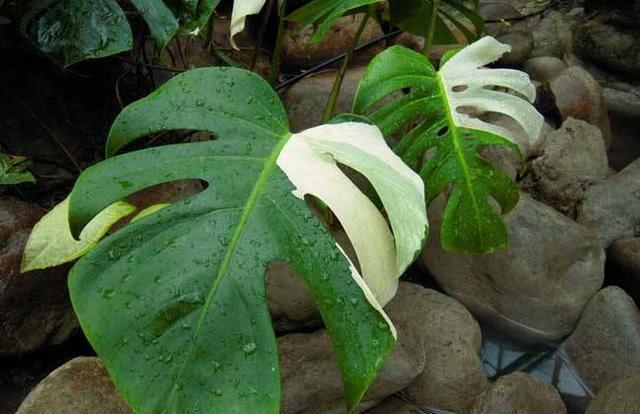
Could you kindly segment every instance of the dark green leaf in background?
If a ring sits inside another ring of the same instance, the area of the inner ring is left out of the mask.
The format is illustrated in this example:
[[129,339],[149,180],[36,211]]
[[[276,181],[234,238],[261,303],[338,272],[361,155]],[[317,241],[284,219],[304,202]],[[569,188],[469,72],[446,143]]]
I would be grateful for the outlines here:
[[[104,57],[130,50],[133,44],[131,28],[122,9],[115,0],[34,0],[26,4],[21,20],[21,30],[34,44],[41,51],[65,67],[84,60]],[[147,0],[130,0],[147,24],[154,39],[161,48],[165,47],[174,36],[181,34],[197,34],[208,22],[219,0],[183,0],[179,1]]]
[[[436,6],[437,14],[435,20],[435,27],[433,35],[433,44],[457,44],[461,41],[454,36],[453,29],[457,28],[470,43],[478,38],[484,29],[484,21],[476,12],[455,0],[437,0]],[[435,0],[390,0],[390,15],[392,23],[404,30],[423,37],[428,37],[429,23],[432,18],[432,12]]]
[[64,66],[68,66],[83,60],[105,57],[128,50],[132,47],[132,34],[127,20],[122,10],[115,0],[36,0],[29,3],[26,13],[22,16],[21,27],[23,32],[34,44],[41,51]]
[[311,43],[317,43],[321,41],[337,21],[341,17],[362,7],[382,2],[380,0],[315,0],[298,9],[285,18],[286,20],[304,25],[308,25],[312,24],[317,27],[311,39]]

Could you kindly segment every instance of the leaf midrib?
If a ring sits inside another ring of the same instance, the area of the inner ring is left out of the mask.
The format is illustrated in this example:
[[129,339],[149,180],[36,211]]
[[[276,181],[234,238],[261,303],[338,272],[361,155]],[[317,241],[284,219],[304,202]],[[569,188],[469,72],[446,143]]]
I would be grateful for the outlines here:
[[[479,208],[479,204],[471,183],[471,178],[468,165],[463,155],[463,151],[460,145],[460,138],[458,134],[458,128],[453,119],[449,102],[449,96],[441,76],[440,71],[437,74],[438,85],[443,96],[443,105],[445,108],[445,114],[450,127],[450,131],[452,135],[452,140],[454,148],[454,151],[464,177],[464,185],[470,196],[472,206],[474,213],[476,223],[480,223],[481,215]],[[481,231],[477,231],[478,242],[482,246],[484,246],[483,236]]]
[[[191,343],[190,348],[186,356],[170,392],[167,396],[166,401],[169,401],[172,396],[178,388],[178,384],[183,374],[197,338],[199,337],[204,321],[219,285],[226,274],[230,264],[237,245],[246,226],[252,212],[262,194],[267,181],[276,167],[278,156],[292,135],[289,131],[288,136],[283,136],[278,144],[274,147],[273,151],[265,161],[265,167],[258,177],[242,211],[241,215],[225,254],[223,261],[219,268],[217,276],[207,296],[199,319],[195,330],[194,339]],[[167,413],[165,408],[162,413]]]

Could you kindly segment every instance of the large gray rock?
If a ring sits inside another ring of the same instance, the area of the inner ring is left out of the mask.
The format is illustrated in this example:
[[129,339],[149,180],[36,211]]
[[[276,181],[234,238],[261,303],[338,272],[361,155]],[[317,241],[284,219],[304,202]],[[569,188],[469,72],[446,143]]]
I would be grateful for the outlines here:
[[563,60],[559,58],[550,56],[541,56],[528,59],[524,64],[524,68],[532,80],[540,82],[548,82],[554,79],[562,73],[567,67]]
[[390,397],[379,405],[368,411],[366,411],[366,414],[422,414],[425,412],[414,404],[405,401],[397,397]]
[[[341,414],[345,412],[345,403],[343,397],[343,385],[329,336],[326,331],[322,330],[308,334],[290,334],[278,338],[282,387],[281,412],[285,414],[321,414],[330,413]],[[403,389],[420,373],[421,366],[417,362],[415,354],[402,343],[397,343],[388,357],[375,382],[368,391],[360,408],[364,409],[373,406],[390,395]]]
[[[350,16],[341,17],[320,43],[316,44],[309,43],[314,31],[311,26],[301,29],[296,25],[289,27],[289,33],[285,34],[282,52],[282,62],[284,66],[298,69],[310,67],[341,54],[350,48],[364,14],[359,14]],[[359,45],[364,44],[383,35],[380,25],[374,19],[370,19],[365,28],[360,38]],[[366,63],[384,48],[384,42],[379,43],[360,52],[355,55],[355,63]]]
[[629,84],[623,84],[619,85],[612,85],[603,89],[603,92],[606,104],[610,112],[613,112],[621,116],[625,116],[631,118],[640,118],[640,87],[635,87]]
[[523,183],[529,192],[534,194],[535,198],[552,206],[562,213],[575,218],[577,205],[582,201],[586,189],[590,186],[607,178],[609,171],[606,147],[601,133],[598,128],[580,120],[569,118],[560,128],[545,135],[541,144],[541,154],[529,163],[529,173]]
[[550,6],[544,2],[532,2],[528,0],[480,0],[480,14],[485,20],[494,21],[518,19],[542,12]]
[[588,407],[586,414],[636,414],[640,413],[640,393],[637,392],[640,390],[640,376],[637,376],[615,382],[607,386],[597,394]]
[[510,46],[512,49],[501,57],[500,62],[505,65],[512,66],[522,65],[530,55],[534,46],[534,38],[530,33],[523,31],[512,31],[499,36],[498,36],[497,40],[502,43]]
[[505,217],[510,237],[509,246],[504,250],[485,255],[471,255],[448,252],[441,249],[439,232],[442,218],[442,198],[437,199],[429,209],[432,237],[419,262],[427,268],[446,292],[460,301],[478,318],[519,341],[535,343],[558,340],[572,332],[586,304],[602,285],[604,274],[604,252],[589,231],[553,209],[522,193],[518,206]]
[[305,285],[303,278],[299,275],[286,262],[273,262],[268,265],[265,277],[269,307],[275,331],[287,333],[302,330],[307,330],[321,326],[322,322],[318,309],[312,296]]
[[557,390],[552,386],[545,383],[526,373],[515,373],[499,378],[493,386],[479,397],[471,412],[473,414],[566,414],[566,409]]
[[503,20],[519,19],[523,17],[522,13],[507,1],[495,2],[494,1],[488,2],[482,1],[480,5],[479,13],[484,20],[490,22],[495,22]]
[[578,210],[577,220],[584,225],[594,230],[597,234],[598,239],[602,246],[607,247],[616,240],[630,238],[640,235],[640,158],[630,164],[626,168],[603,182],[590,187],[585,194],[584,200]]
[[15,355],[33,351],[43,346],[59,344],[66,340],[78,326],[67,292],[67,267],[60,267],[21,274],[20,267],[23,251],[32,227],[43,213],[39,208],[11,198],[0,199],[0,356]]
[[574,37],[574,45],[576,53],[584,58],[595,62],[604,67],[619,73],[634,76],[640,71],[640,45],[637,40],[640,35],[640,26],[633,28],[621,27],[610,21],[610,16],[605,15],[582,23],[576,29]]
[[563,120],[565,120],[571,117],[585,121],[598,127],[602,133],[607,148],[611,146],[612,140],[607,108],[605,103],[601,86],[588,71],[578,66],[571,66],[549,83],[549,88],[555,99],[555,103]]
[[[515,8],[503,2],[499,4],[492,0],[490,4],[486,4],[481,7],[481,13],[490,17],[485,27],[487,35],[498,37],[513,32],[530,33],[533,37],[533,47],[529,57],[546,57],[550,56],[561,58],[571,53],[573,41],[572,36],[572,28],[578,18],[573,14],[562,13],[556,10],[549,10],[524,19],[520,18],[511,21],[509,25],[505,25],[497,16],[505,16],[514,15]],[[526,0],[529,5],[543,5],[544,3],[537,3]]]
[[420,374],[402,393],[417,406],[427,406],[463,414],[469,411],[477,396],[488,387],[489,383],[485,376],[478,356],[482,343],[481,332],[477,323],[466,309],[454,299],[432,290],[402,282],[398,293],[386,308],[389,316],[398,329],[400,343],[406,341],[412,344],[408,349],[416,353],[419,363],[423,367]]
[[597,12],[608,15],[606,16],[613,20],[618,19],[619,22],[626,22],[629,26],[639,25],[638,19],[640,19],[640,0],[585,0],[585,7],[588,12]]
[[596,393],[615,381],[640,375],[640,312],[634,302],[624,291],[617,287],[607,287],[596,294],[586,308],[574,333],[567,339],[563,345],[576,370],[586,384]]
[[[284,103],[289,115],[292,130],[296,132],[322,124],[322,112],[328,100],[335,78],[336,72],[330,71],[307,77],[288,89],[284,96]],[[364,72],[364,68],[354,68],[346,72],[338,99],[336,103],[335,113],[351,112],[351,106],[360,80]]]
[[621,240],[614,242],[608,250],[607,259],[607,265],[608,277],[615,284],[621,287],[634,299],[637,304],[640,304],[640,238],[632,238],[634,239]]
[[16,413],[17,414],[132,414],[132,412],[117,393],[113,384],[100,360],[94,357],[78,357],[68,362],[52,372],[29,394]]
[[622,82],[610,82],[604,87],[603,92],[609,114],[612,133],[615,138],[615,142],[613,142],[609,156],[610,163],[613,168],[617,170],[621,170],[634,160],[640,158],[640,136],[638,132],[640,129],[640,86],[636,86]]
[[[478,325],[464,308],[454,300],[434,291],[402,282],[395,297],[385,309],[398,330],[398,341],[375,382],[364,398],[363,409],[374,405],[396,392],[405,389],[406,396],[419,404],[427,404],[466,413],[476,397],[488,384],[483,374],[478,355],[481,344],[481,336]],[[344,413],[344,404],[340,376],[328,336],[324,330],[309,334],[289,334],[278,339],[283,390],[282,413]]]

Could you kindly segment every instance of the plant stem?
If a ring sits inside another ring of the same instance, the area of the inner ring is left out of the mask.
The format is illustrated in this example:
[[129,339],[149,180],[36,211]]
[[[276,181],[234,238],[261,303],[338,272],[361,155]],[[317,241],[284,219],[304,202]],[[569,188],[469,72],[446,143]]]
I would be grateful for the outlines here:
[[275,85],[280,75],[281,61],[282,48],[284,39],[285,25],[284,13],[286,12],[286,7],[287,0],[283,0],[278,11],[279,19],[275,48],[273,53],[272,64],[271,70],[269,78],[271,84]]
[[425,44],[422,53],[428,57],[432,47],[434,34],[435,30],[435,26],[438,9],[438,4],[439,0],[431,0],[431,12],[429,24],[427,28],[427,31],[425,39]]
[[361,36],[370,17],[368,12],[362,20],[351,45],[345,56],[342,66],[336,76],[328,101],[325,107],[322,120],[326,123],[330,119],[333,114],[337,100],[346,71],[353,57],[356,48],[359,42]]

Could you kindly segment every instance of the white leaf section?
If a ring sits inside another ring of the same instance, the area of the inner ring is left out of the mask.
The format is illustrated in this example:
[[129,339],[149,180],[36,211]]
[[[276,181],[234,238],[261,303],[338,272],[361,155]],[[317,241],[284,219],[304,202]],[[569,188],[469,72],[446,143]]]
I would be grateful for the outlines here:
[[[449,59],[438,72],[441,83],[450,105],[452,121],[459,127],[481,130],[502,136],[517,143],[513,133],[502,127],[488,123],[458,111],[459,108],[470,107],[482,111],[497,112],[511,117],[521,125],[529,137],[532,144],[538,138],[545,119],[532,105],[536,96],[536,90],[527,74],[518,70],[506,69],[486,69],[482,67],[499,59],[502,55],[511,50],[510,46],[502,44],[492,37],[487,36],[468,46]],[[509,93],[487,89],[495,86],[507,88],[520,94],[524,99]]]
[[251,15],[258,14],[267,0],[235,0],[234,2],[230,26],[230,43],[236,50],[238,48],[233,37],[244,30],[247,16]]
[[83,230],[78,240],[73,239],[68,221],[69,205],[69,197],[57,205],[38,222],[34,227],[27,242],[23,255],[21,267],[21,272],[51,267],[72,261],[82,256],[92,249],[106,233],[110,227],[122,218],[133,213],[137,209],[132,205],[122,201],[114,203],[98,214]]
[[[277,163],[296,187],[294,194],[301,199],[308,194],[319,198],[332,210],[344,228],[355,250],[366,286],[365,293],[376,307],[384,306],[396,293],[399,277],[421,249],[428,227],[422,180],[397,157],[386,144],[378,128],[367,124],[350,122],[340,124],[319,126],[293,135],[283,149]],[[377,192],[387,212],[394,234],[378,209],[352,182],[340,169],[336,163],[347,165],[365,176]],[[360,274],[352,267],[355,280],[362,286]]]

